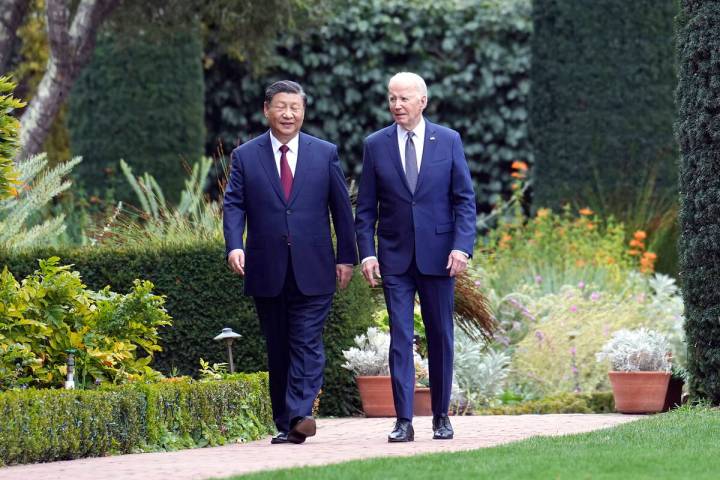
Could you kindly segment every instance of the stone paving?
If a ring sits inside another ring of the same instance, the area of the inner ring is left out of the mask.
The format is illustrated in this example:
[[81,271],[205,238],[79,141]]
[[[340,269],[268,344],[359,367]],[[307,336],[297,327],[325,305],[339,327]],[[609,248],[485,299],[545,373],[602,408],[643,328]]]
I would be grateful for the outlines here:
[[82,480],[202,480],[225,477],[257,471],[302,466],[329,464],[351,460],[377,457],[406,456],[427,453],[469,450],[498,445],[539,435],[548,436],[580,433],[613,426],[636,420],[642,416],[611,414],[559,414],[555,415],[489,416],[451,417],[455,432],[455,439],[448,441],[432,441],[431,417],[416,417],[413,423],[415,428],[415,441],[407,444],[388,444],[386,438],[395,421],[389,418],[357,418],[319,419],[317,435],[301,445],[288,444],[271,445],[268,438],[244,444],[235,444],[212,448],[193,449],[174,452],[134,454],[15,466],[0,468],[0,480],[57,480],[61,479]]

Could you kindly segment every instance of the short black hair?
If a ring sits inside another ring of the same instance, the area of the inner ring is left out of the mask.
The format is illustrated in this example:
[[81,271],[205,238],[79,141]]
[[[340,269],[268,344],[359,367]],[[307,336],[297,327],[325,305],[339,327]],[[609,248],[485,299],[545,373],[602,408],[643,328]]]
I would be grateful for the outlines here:
[[270,104],[274,96],[279,93],[284,93],[299,94],[302,98],[305,106],[307,102],[306,95],[302,87],[299,83],[289,80],[282,80],[273,83],[266,88],[265,93],[265,103]]

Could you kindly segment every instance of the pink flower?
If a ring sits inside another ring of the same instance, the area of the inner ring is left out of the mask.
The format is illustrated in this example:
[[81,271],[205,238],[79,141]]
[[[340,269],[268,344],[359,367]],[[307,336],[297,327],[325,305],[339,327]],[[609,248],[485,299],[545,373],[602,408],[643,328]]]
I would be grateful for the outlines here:
[[544,334],[539,330],[538,329],[535,333],[535,335],[539,342],[543,341],[544,337]]
[[580,289],[584,289],[586,285],[583,281],[580,281],[578,284],[578,288]]
[[593,301],[596,301],[600,299],[601,296],[599,292],[594,292],[590,295],[590,299]]
[[576,305],[572,305],[570,308],[570,311],[574,313],[575,312],[577,312],[577,307]]
[[535,282],[536,284],[540,284],[541,283],[543,279],[541,275],[536,275],[535,278]]
[[573,356],[577,355],[576,354],[576,349],[574,346],[570,348],[570,354]]

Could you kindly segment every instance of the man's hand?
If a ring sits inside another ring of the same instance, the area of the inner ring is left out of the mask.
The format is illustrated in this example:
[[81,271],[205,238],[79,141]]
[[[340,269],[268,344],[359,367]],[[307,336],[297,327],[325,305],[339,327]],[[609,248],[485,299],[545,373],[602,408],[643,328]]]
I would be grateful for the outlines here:
[[228,263],[231,269],[236,273],[244,277],[245,257],[243,249],[234,249],[229,253],[228,258]]
[[459,274],[463,272],[467,269],[468,260],[467,256],[462,253],[458,251],[452,250],[448,258],[448,263],[446,269],[450,269],[449,276],[454,277]]
[[352,265],[340,264],[336,264],[336,274],[340,289],[345,289],[348,285],[352,277],[353,273],[353,269]]
[[375,287],[377,284],[376,278],[381,278],[379,263],[376,259],[369,259],[362,264],[362,271],[363,275],[371,287]]

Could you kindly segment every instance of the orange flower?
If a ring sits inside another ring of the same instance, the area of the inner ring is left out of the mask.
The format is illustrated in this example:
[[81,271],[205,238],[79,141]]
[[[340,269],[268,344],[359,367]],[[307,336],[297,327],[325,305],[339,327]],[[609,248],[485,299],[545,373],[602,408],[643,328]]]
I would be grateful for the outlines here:
[[646,232],[642,231],[643,230],[639,230],[635,232],[634,231],[633,237],[638,240],[642,240],[646,239],[647,235]]
[[587,216],[592,215],[594,212],[590,209],[586,207],[579,210],[580,215]]
[[17,197],[19,196],[19,192],[15,188],[11,187],[9,190],[10,194],[13,196]]
[[577,259],[575,263],[576,266],[579,267],[583,267],[588,263],[583,259]]
[[594,223],[590,222],[587,225],[587,229],[590,230],[594,230],[596,226]]
[[647,258],[649,260],[653,260],[653,261],[657,259],[657,255],[655,253],[651,252],[646,252],[643,254],[643,258]]
[[632,256],[636,256],[641,254],[642,252],[638,250],[634,249],[631,249],[627,251],[628,254]]
[[644,246],[645,246],[643,242],[639,240],[634,238],[635,239],[630,240],[629,244],[631,247],[644,248]]
[[520,186],[518,183],[515,183],[511,184],[511,188],[512,190],[516,190],[521,187]]
[[526,162],[522,161],[513,161],[511,167],[512,169],[522,171],[526,171],[528,170],[528,166]]
[[548,208],[542,208],[538,210],[536,216],[539,218],[544,218],[548,216],[550,214],[551,210]]
[[520,179],[524,179],[525,177],[526,176],[522,173],[518,172],[512,172],[511,175],[513,178]]

